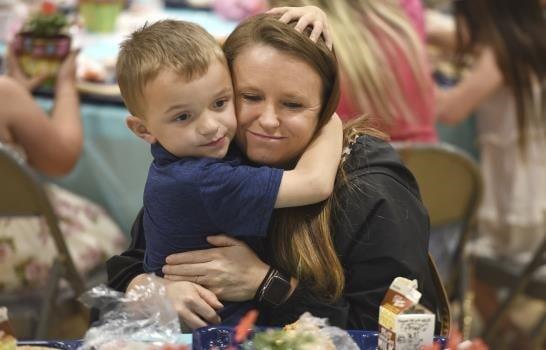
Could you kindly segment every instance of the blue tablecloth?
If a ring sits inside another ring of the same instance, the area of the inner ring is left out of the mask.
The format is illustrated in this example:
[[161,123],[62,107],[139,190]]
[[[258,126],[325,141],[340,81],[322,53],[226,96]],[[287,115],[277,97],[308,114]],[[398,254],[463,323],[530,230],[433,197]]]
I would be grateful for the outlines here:
[[[84,146],[82,154],[74,170],[67,176],[50,180],[74,192],[91,199],[105,208],[127,234],[134,219],[142,204],[142,194],[147,173],[151,158],[148,144],[134,135],[125,125],[125,118],[128,114],[125,108],[109,105],[92,105],[84,104],[81,109],[84,132]],[[38,98],[39,103],[45,108],[49,109],[53,103],[50,99]]]

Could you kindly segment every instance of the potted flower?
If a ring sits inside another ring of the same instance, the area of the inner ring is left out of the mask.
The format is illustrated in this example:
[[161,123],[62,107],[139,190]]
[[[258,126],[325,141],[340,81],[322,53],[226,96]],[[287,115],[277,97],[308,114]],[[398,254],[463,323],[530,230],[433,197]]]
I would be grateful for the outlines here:
[[[48,0],[44,0],[39,10],[30,16],[20,32],[16,34],[13,45],[15,54],[18,56],[18,60],[23,72],[29,76],[45,75],[53,77],[55,76],[64,58],[68,55],[70,50],[71,38],[65,33],[68,23],[66,16],[58,10],[55,4]],[[51,83],[52,79],[48,81]]]

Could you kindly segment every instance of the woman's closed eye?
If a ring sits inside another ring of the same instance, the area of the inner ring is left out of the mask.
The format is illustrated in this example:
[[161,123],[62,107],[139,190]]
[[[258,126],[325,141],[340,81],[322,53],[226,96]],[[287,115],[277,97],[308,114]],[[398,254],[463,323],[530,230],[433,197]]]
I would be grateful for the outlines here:
[[243,98],[242,99],[248,102],[258,102],[262,100],[262,97],[259,95],[253,94],[243,93],[239,95]]
[[290,109],[299,109],[303,108],[303,104],[296,102],[283,102],[283,106]]

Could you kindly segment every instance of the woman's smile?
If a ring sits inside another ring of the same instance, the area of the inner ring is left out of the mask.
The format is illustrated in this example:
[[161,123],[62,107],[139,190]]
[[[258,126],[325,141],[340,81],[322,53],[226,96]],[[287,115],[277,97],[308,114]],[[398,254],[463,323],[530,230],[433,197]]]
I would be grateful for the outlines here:
[[252,130],[247,130],[248,133],[252,136],[253,136],[259,140],[268,141],[279,141],[287,138],[288,137],[268,135],[261,133],[250,131]]
[[322,104],[322,81],[320,75],[305,61],[266,45],[256,44],[245,49],[233,62],[233,73],[238,121],[237,142],[250,161],[266,165],[283,167],[301,155],[314,135],[317,125]]

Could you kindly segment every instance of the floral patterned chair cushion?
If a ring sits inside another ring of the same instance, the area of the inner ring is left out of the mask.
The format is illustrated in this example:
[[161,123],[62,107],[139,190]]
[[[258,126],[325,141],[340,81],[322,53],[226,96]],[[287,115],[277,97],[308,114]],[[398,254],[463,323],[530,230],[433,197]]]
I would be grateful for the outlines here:
[[[109,257],[120,252],[125,246],[125,237],[119,228],[102,208],[87,200],[55,185],[45,185],[52,204],[59,221],[59,225],[77,269],[83,276],[101,264]],[[32,288],[41,286],[46,282],[53,260],[57,253],[54,243],[44,220],[39,217],[0,217],[0,291],[11,291],[28,287]]]

